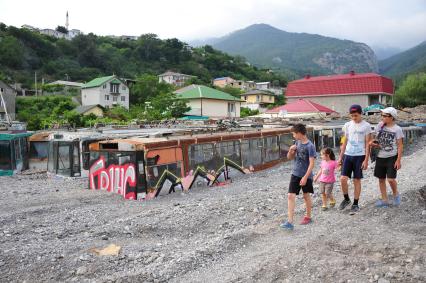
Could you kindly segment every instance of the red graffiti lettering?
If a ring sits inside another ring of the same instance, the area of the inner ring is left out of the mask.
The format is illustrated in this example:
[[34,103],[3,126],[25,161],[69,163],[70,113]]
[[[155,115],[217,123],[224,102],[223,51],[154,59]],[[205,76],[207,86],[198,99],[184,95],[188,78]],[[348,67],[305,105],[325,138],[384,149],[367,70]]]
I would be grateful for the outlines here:
[[[89,173],[89,189],[96,189],[105,190],[109,192],[114,192],[122,195],[126,199],[136,199],[136,192],[127,192],[128,187],[127,184],[132,187],[136,186],[136,170],[134,164],[116,165],[111,165],[107,168],[105,168],[105,157],[100,157],[91,167]],[[97,177],[97,184],[95,184],[95,177]]]

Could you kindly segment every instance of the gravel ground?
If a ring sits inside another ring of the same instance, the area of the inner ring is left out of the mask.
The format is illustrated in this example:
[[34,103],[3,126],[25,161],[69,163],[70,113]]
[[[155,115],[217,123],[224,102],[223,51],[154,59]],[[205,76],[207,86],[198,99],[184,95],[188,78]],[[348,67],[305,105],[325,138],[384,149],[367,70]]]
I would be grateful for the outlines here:
[[[353,216],[335,209],[324,212],[320,211],[320,197],[314,196],[314,223],[306,226],[296,225],[294,232],[281,231],[279,224],[285,217],[287,188],[292,164],[286,163],[268,170],[236,178],[227,186],[208,188],[197,188],[186,194],[176,193],[145,202],[125,201],[120,196],[100,191],[86,190],[88,180],[50,179],[41,174],[0,177],[0,282],[22,281],[31,282],[48,281],[113,282],[253,282],[302,282],[426,282],[425,258],[426,252],[426,139],[413,145],[404,160],[399,176],[402,205],[397,208],[378,209],[373,206],[380,192],[371,169],[367,171],[360,203],[361,211]],[[117,256],[99,256],[92,252],[91,248],[102,248],[112,244],[123,247]],[[297,202],[297,221],[303,217],[301,198]],[[338,184],[335,192],[338,202],[343,199]]]

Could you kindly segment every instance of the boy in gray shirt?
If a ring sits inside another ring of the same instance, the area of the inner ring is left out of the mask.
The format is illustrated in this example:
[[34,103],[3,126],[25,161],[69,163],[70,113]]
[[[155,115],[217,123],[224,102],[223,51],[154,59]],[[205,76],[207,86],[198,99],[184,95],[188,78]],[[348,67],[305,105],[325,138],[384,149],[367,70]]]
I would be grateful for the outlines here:
[[379,149],[377,156],[374,172],[374,176],[379,179],[379,186],[381,194],[381,199],[376,202],[376,207],[386,207],[389,205],[386,187],[386,178],[392,190],[394,198],[393,205],[400,205],[401,199],[397,189],[397,183],[396,179],[397,175],[397,170],[401,169],[401,161],[403,149],[403,139],[404,135],[402,129],[395,122],[397,115],[397,110],[391,106],[382,110],[382,121],[375,128],[376,139],[371,142],[370,145]]
[[313,185],[313,176],[312,172],[314,165],[314,160],[316,157],[315,147],[306,135],[307,133],[306,127],[302,124],[296,124],[291,129],[293,136],[296,140],[296,144],[291,146],[287,155],[288,160],[294,160],[294,165],[290,181],[288,195],[288,220],[282,223],[280,226],[285,229],[289,230],[293,230],[294,226],[294,215],[296,196],[302,190],[306,208],[306,214],[300,224],[305,225],[311,223],[311,218],[312,202],[310,194],[314,194]]

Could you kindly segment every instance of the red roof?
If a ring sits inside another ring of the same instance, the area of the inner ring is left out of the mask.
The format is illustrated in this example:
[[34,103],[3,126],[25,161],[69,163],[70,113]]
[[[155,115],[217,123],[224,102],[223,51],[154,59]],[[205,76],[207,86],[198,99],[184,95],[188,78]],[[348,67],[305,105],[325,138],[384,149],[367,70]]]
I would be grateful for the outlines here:
[[360,94],[383,93],[391,95],[393,94],[393,83],[391,79],[374,73],[364,73],[360,74],[352,73],[347,74],[324,76],[311,77],[307,76],[305,78],[289,82],[287,88],[285,96],[290,97],[304,97],[328,95],[341,95]]
[[286,111],[289,113],[314,113],[318,112],[325,113],[332,113],[336,112],[329,108],[306,99],[299,99],[297,100],[292,102],[266,111],[266,113],[278,113],[281,111]]

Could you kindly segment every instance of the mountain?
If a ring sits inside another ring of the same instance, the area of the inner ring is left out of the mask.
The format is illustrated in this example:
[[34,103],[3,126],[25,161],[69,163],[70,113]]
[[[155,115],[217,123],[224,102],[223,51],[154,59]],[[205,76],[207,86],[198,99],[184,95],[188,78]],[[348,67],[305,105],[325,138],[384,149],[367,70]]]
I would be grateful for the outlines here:
[[392,56],[404,51],[405,50],[395,47],[387,47],[375,46],[371,46],[371,47],[374,51],[379,61],[382,60],[386,59]]
[[378,71],[378,66],[376,56],[371,48],[365,44],[312,34],[302,33],[291,33],[278,29],[266,24],[255,24],[234,32],[226,36],[217,39],[209,43],[215,48],[234,55],[240,55],[244,57],[251,63],[261,67],[296,70],[300,72],[321,73],[345,73],[353,70],[357,72],[361,72]]
[[404,76],[405,74],[417,72],[421,71],[426,72],[426,40],[420,44],[412,48],[386,59],[379,62],[380,69],[380,73],[390,76],[396,77],[397,76]]

